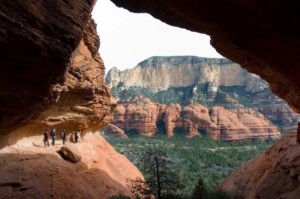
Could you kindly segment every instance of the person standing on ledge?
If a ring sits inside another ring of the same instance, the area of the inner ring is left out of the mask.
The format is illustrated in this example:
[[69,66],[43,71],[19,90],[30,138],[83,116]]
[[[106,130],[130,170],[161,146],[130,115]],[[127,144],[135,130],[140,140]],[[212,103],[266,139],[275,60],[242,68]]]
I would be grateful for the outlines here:
[[65,144],[66,140],[66,135],[65,128],[62,132],[61,137],[62,135],[63,146]]
[[78,143],[79,133],[77,129],[74,133],[75,141],[75,143]]
[[54,128],[50,133],[50,134],[52,138],[52,143],[50,144],[55,145],[56,129]]
[[45,130],[44,135],[44,140],[43,138],[44,143],[44,147],[49,146],[48,134],[48,130]]

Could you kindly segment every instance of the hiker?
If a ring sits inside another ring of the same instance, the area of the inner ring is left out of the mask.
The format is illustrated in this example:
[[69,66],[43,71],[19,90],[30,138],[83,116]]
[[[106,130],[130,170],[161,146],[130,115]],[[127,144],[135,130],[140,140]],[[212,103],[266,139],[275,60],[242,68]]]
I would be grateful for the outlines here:
[[79,133],[79,131],[77,129],[74,133],[75,141],[75,143],[78,143]]
[[56,133],[56,129],[54,128],[50,133],[51,138],[52,136],[52,143],[50,144],[55,145],[55,139]]
[[44,140],[43,138],[44,143],[44,147],[49,146],[48,134],[48,130],[45,130],[44,135]]
[[62,138],[63,144],[64,145],[66,141],[66,134],[65,129],[64,129],[61,134]]

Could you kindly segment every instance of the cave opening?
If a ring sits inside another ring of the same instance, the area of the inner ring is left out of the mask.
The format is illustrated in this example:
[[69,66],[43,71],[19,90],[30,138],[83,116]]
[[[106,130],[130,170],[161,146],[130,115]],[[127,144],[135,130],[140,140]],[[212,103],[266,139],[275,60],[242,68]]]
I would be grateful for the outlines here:
[[[111,118],[110,130],[126,138],[124,131],[128,126],[136,132],[143,132],[146,136],[134,136],[136,140],[128,139],[114,139],[118,152],[127,155],[132,162],[137,162],[138,158],[147,147],[167,151],[169,156],[166,160],[173,162],[171,169],[176,169],[181,180],[187,185],[182,194],[189,195],[199,176],[198,186],[216,187],[219,180],[231,173],[220,186],[234,198],[295,198],[299,196],[299,132],[296,143],[295,132],[297,128],[298,116],[290,110],[300,111],[299,62],[299,1],[255,1],[249,2],[221,0],[217,2],[187,0],[183,5],[178,1],[157,1],[111,0],[133,12],[142,13],[146,12],[169,24],[211,36],[211,44],[223,55],[244,67],[236,69],[237,64],[225,59],[205,58],[185,53],[164,55],[159,52],[141,58],[128,66],[121,57],[131,58],[143,48],[150,49],[151,45],[157,48],[160,41],[151,39],[142,32],[135,37],[142,48],[130,41],[123,50],[120,45],[122,41],[129,41],[127,30],[144,30],[151,34],[158,32],[160,36],[168,32],[145,23],[150,30],[138,24],[116,31],[123,34],[118,38],[110,31],[111,40],[116,42],[118,47],[109,44],[113,49],[113,60],[119,60],[120,64],[115,63],[110,66],[123,65],[127,67],[137,66],[140,73],[136,74],[136,67],[124,73],[116,68],[107,73],[108,87],[104,82],[104,64],[97,52],[100,42],[90,13],[95,2],[90,0],[74,1],[69,0],[45,1],[16,1],[2,0],[0,8],[0,66],[2,71],[0,91],[1,111],[0,148],[2,197],[6,198],[15,197],[29,197],[33,195],[57,197],[64,193],[57,189],[62,181],[69,191],[67,198],[83,197],[87,192],[91,198],[108,197],[114,193],[131,194],[126,184],[129,176],[143,176],[125,157],[120,155],[97,133]],[[80,163],[71,166],[55,153],[64,144],[59,137],[55,145],[48,147],[43,145],[42,131],[56,127],[59,133],[65,127],[71,138],[74,130],[79,128],[83,136],[79,143],[69,143],[71,151],[85,156]],[[175,49],[184,49],[179,39],[193,38],[190,36],[179,36],[172,31],[165,40],[175,36],[176,40],[163,46]],[[293,132],[285,135],[266,151],[273,143],[262,141],[280,137],[279,131]],[[259,153],[259,157],[241,164],[235,172],[231,169]],[[188,137],[173,135],[177,130],[183,129]],[[99,33],[103,32],[103,50],[105,46],[105,30],[99,25]],[[112,94],[123,101],[113,102],[109,86],[112,90]],[[120,25],[125,24],[126,17],[119,15]],[[209,136],[199,136],[202,126]],[[115,107],[114,118],[107,117]],[[223,140],[241,140],[237,143],[225,142]],[[99,52],[107,63],[105,52]],[[202,47],[193,40],[192,46]],[[118,15],[112,12],[108,19]],[[247,71],[253,72],[258,75],[249,75]],[[156,135],[157,130],[166,132]],[[257,140],[247,143],[248,138]],[[109,141],[110,135],[103,134]],[[282,98],[290,105],[283,104]]]
[[[221,79],[205,77],[199,79],[191,74],[206,74],[217,75],[211,67],[208,72],[200,69],[191,72],[177,66],[189,62],[188,68],[208,60],[199,60],[195,57],[185,57],[181,59],[167,58],[157,55],[141,62],[136,62],[128,67],[137,67],[126,70],[126,74],[121,70],[114,68],[107,73],[107,82],[112,90],[114,96],[118,98],[118,106],[115,111],[120,119],[125,109],[126,117],[120,127],[126,128],[126,122],[132,117],[126,112],[128,107],[135,107],[133,111],[140,111],[148,113],[141,123],[135,123],[137,132],[143,132],[148,129],[153,134],[158,133],[157,137],[161,141],[168,137],[176,143],[183,133],[189,136],[191,140],[196,139],[197,135],[210,135],[205,137],[206,142],[213,146],[218,143],[218,149],[209,149],[215,152],[227,147],[218,140],[228,141],[237,147],[231,154],[237,155],[236,151],[243,148],[246,157],[248,154],[257,155],[257,151],[262,152],[274,143],[259,140],[279,139],[281,132],[288,132],[295,131],[300,117],[282,100],[273,94],[274,87],[269,87],[268,83],[256,75],[248,73],[245,69],[235,68],[222,73]],[[233,60],[243,64],[251,72],[257,72],[252,66],[256,64],[260,68],[262,64],[247,57],[247,63],[238,60],[239,52],[235,56],[224,51],[225,46],[221,46],[212,39],[211,43],[227,56]],[[159,11],[150,7],[148,12],[166,21],[170,24],[194,30],[199,28],[201,33],[201,25],[194,24],[186,26],[171,20]],[[206,128],[198,128],[200,120],[198,110],[200,105],[206,107],[199,111],[202,115],[207,115],[208,123]],[[159,78],[159,73],[185,83],[185,85],[178,83],[163,85],[167,78]],[[217,63],[222,71],[230,64],[236,64],[224,58]],[[161,69],[163,65],[167,66],[173,65],[172,71],[176,67],[180,68],[180,73],[174,73],[170,70],[165,73]],[[210,172],[216,172],[217,168],[227,170],[229,163],[224,167],[210,162]],[[131,9],[138,12],[147,12],[148,7],[141,6]],[[193,141],[183,141],[187,149],[191,146]],[[127,34],[119,30],[118,32],[125,35],[120,40],[129,40]],[[169,105],[173,103],[179,104],[163,108],[156,103]],[[258,122],[261,127],[251,126],[250,121]],[[234,77],[239,77],[241,82],[229,82]],[[141,51],[149,46],[146,44],[133,52]],[[161,114],[154,113],[153,106],[160,111],[166,111]],[[222,161],[230,161],[230,157],[218,157]],[[122,42],[118,39],[118,44],[109,43],[112,46],[120,46]],[[126,7],[126,3],[115,0],[116,3]],[[140,33],[146,40],[149,36],[145,33]],[[200,167],[200,163],[194,160],[188,160],[193,162]],[[190,77],[194,82],[188,81],[183,77]],[[127,51],[131,52],[130,56],[134,56],[127,44]],[[169,147],[175,143],[163,143]],[[99,32],[101,38],[101,26],[99,25]],[[247,130],[241,129],[241,126],[246,126]],[[144,24],[151,25],[145,19]],[[135,24],[139,28],[143,29],[143,26]],[[145,71],[135,73],[137,69]],[[167,136],[163,135],[161,131],[165,131]],[[134,37],[142,43],[138,36]],[[266,75],[260,74],[263,79]],[[148,141],[138,140],[143,143]],[[135,83],[132,79],[138,79]],[[246,142],[246,146],[240,146]],[[224,174],[216,174],[224,177]],[[186,94],[187,89],[190,96]],[[215,123],[216,127],[210,124]],[[153,147],[158,146],[152,143]],[[153,71],[149,70],[153,66]],[[118,82],[113,82],[116,78]],[[156,82],[151,84],[151,80]],[[261,145],[268,146],[265,148]]]

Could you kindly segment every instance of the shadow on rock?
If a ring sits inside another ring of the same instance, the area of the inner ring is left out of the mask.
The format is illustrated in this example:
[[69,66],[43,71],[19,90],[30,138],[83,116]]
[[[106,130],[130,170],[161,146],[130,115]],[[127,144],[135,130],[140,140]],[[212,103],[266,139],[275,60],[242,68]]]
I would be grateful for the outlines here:
[[82,162],[77,162],[77,164],[73,164],[62,159],[58,156],[50,154],[0,154],[0,186],[1,198],[72,198],[106,198],[110,196],[119,194],[124,195],[132,195],[127,188],[118,182],[114,180],[104,171],[94,168],[90,169]]

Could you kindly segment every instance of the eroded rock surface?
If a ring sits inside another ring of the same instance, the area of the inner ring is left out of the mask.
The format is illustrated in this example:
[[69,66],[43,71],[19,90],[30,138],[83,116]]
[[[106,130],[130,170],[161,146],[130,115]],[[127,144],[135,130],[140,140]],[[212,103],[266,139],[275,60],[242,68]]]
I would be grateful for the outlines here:
[[227,108],[252,108],[260,112],[274,124],[278,126],[283,133],[297,127],[297,123],[300,118],[300,116],[291,110],[286,103],[271,92],[267,83],[256,75],[250,73],[243,69],[238,65],[226,59],[210,58],[204,58],[193,56],[171,56],[169,57],[152,57],[143,61],[133,68],[121,71],[116,68],[112,68],[108,73],[106,77],[106,82],[111,89],[114,97],[119,101],[123,101],[130,97],[139,96],[144,96],[151,99],[151,101],[165,104],[178,103],[182,105],[188,104],[192,100],[197,102],[207,107],[220,106]]
[[267,83],[255,75],[248,72],[240,67],[238,64],[234,63],[227,59],[209,58],[205,58],[193,56],[171,56],[169,57],[152,57],[143,61],[133,68],[122,71],[119,70],[115,67],[109,71],[106,77],[106,81],[109,87],[111,88],[119,86],[124,89],[133,86],[141,87],[150,89],[155,92],[166,90],[173,87],[184,87],[193,86],[198,83],[199,84],[210,83],[211,91],[216,92],[220,86],[239,86],[244,87],[247,92],[255,93],[268,87]]
[[0,184],[1,198],[83,198],[93,198],[98,199],[120,194],[123,195],[132,196],[130,191],[126,184],[127,179],[134,179],[137,177],[144,178],[138,170],[128,159],[116,152],[106,140],[98,134],[87,133],[84,137],[78,144],[67,142],[66,146],[72,148],[77,151],[78,155],[82,157],[81,161],[76,163],[72,163],[63,159],[56,151],[62,147],[62,140],[58,139],[55,146],[44,147],[42,140],[42,136],[36,136],[24,138],[13,145],[3,148],[0,152],[0,176],[1,174]]
[[[268,139],[276,139],[280,137],[280,134],[277,128],[266,118],[259,112],[249,108],[227,109],[217,106],[210,108],[205,107],[198,103],[193,102],[186,106],[182,106],[179,104],[172,104],[168,105],[156,103],[153,103],[149,98],[137,97],[128,100],[122,104],[118,104],[113,113],[113,124],[126,131],[133,131],[145,136],[152,136],[159,131],[166,132],[167,136],[173,136],[177,129],[180,129],[180,133],[190,137],[202,134],[208,134],[212,139],[231,140]],[[110,129],[105,129],[109,132],[110,132]]]
[[18,127],[29,122],[40,114],[47,107],[54,102],[57,96],[52,91],[51,87],[57,83],[62,84],[65,80],[65,74],[71,55],[77,47],[81,40],[85,29],[91,17],[90,14],[95,2],[94,0],[74,1],[66,0],[49,1],[17,0],[15,1],[3,0],[0,7],[0,21],[1,25],[0,36],[0,68],[1,72],[0,85],[0,135],[7,134]]
[[[106,116],[111,113],[115,105],[111,100],[111,94],[104,81],[104,65],[98,53],[100,41],[96,31],[96,26],[90,16],[95,0],[72,1],[68,0],[43,1],[25,0],[8,1],[3,0],[0,7],[0,68],[1,72],[0,85],[0,169],[1,177],[0,182],[1,198],[106,198],[112,195],[131,195],[125,181],[129,178],[142,177],[138,170],[124,157],[120,155],[101,137],[90,133],[97,131],[109,121]],[[61,146],[60,133],[64,128],[68,134],[68,141],[71,133],[77,129],[81,132],[80,143],[74,146],[78,152],[77,158],[72,158],[75,164],[69,162],[61,158],[56,152]],[[44,148],[42,140],[43,131],[56,128],[58,141],[56,146]],[[83,157],[78,163],[79,156]]]
[[122,137],[123,138],[128,138],[128,137],[122,129],[115,125],[111,123],[107,124],[104,128],[104,131],[108,133],[112,133],[110,134],[115,135]]
[[191,0],[184,1],[160,0],[154,2],[150,0],[141,1],[131,0],[111,0],[117,5],[128,9],[133,12],[146,12],[159,19],[171,25],[188,29],[196,32],[205,33],[211,36],[211,43],[219,53],[239,64],[244,68],[253,73],[257,74],[268,82],[272,91],[287,102],[295,111],[300,112],[300,85],[299,81],[300,69],[298,66],[299,50],[299,45],[294,45],[300,43],[299,35],[300,33],[300,15],[297,13],[300,8],[300,3],[295,1],[232,1],[222,0],[217,2],[206,0],[197,1]]
[[86,28],[94,30],[94,32],[84,32],[83,37],[69,59],[69,64],[66,65],[65,70],[60,74],[62,81],[52,83],[48,91],[48,96],[43,98],[40,105],[38,103],[39,109],[31,109],[32,114],[36,114],[35,117],[30,117],[31,113],[23,120],[22,126],[17,125],[13,129],[9,128],[4,128],[6,134],[10,134],[1,139],[0,146],[4,146],[7,144],[13,144],[19,139],[26,136],[30,136],[34,134],[40,134],[46,129],[57,128],[60,133],[64,129],[70,132],[78,129],[82,131],[96,131],[106,123],[105,116],[109,115],[115,106],[115,102],[111,102],[111,95],[104,81],[104,65],[96,50],[99,46],[99,39],[98,35],[91,36],[91,33],[95,33],[96,26],[92,19],[87,21]]
[[292,198],[298,198],[300,193],[300,162],[299,157],[300,145],[296,143],[296,134],[288,134],[281,139],[265,152],[257,157],[243,164],[221,183],[221,188],[224,189],[233,198]]

